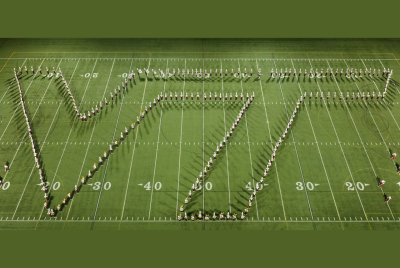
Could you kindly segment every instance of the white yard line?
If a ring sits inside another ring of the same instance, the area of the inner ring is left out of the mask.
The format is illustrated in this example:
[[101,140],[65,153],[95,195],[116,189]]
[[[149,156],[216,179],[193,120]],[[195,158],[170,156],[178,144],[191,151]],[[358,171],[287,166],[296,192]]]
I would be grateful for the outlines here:
[[[149,209],[149,214],[148,219],[150,220],[151,211],[152,199],[155,186],[154,183],[156,170],[158,151],[160,134],[161,132],[161,128],[163,109],[163,104],[165,103],[161,103],[161,107],[160,120],[158,134],[157,143],[155,160],[153,174],[153,178],[152,183],[150,200]],[[165,79],[164,84],[164,89],[163,93],[165,93],[165,88],[167,79]],[[167,62],[167,69],[168,67],[168,60]]]
[[[10,163],[9,168],[11,168],[17,154],[22,144],[22,142],[25,138],[27,133],[25,133],[25,134],[21,140],[20,144],[17,149],[17,150],[11,162]],[[16,109],[9,123],[13,120],[12,119],[16,112],[19,106],[20,104],[21,106],[21,101],[16,108]],[[24,94],[25,95],[28,91],[34,79],[34,78],[33,78],[30,84],[29,84],[28,88]],[[6,178],[9,173],[7,172],[3,179],[3,183],[4,183]],[[6,130],[5,129],[2,136],[3,136]],[[37,73],[33,76],[35,77]],[[40,104],[39,103],[38,109],[39,108]],[[34,117],[36,114],[37,110],[36,111]],[[33,122],[33,117],[32,120],[31,122]],[[7,129],[8,125],[7,125],[6,129]],[[42,60],[42,62],[41,65],[43,62]],[[45,93],[46,94],[47,90]],[[1,141],[1,137],[0,139]],[[61,64],[61,61],[60,62]]]
[[[261,80],[261,78],[259,78],[260,85],[260,89],[262,97],[264,107],[266,118],[267,125],[268,127],[269,135],[271,143],[271,150],[273,150],[272,138],[270,128],[267,112],[263,92]],[[284,215],[285,221],[286,219],[286,215],[283,198],[281,188],[278,171],[277,168],[277,161],[275,161],[275,166],[274,164],[276,171],[278,184],[281,200]],[[257,73],[259,69],[258,64],[257,58],[256,60],[257,68]],[[312,216],[312,213],[311,214]]]
[[[62,99],[61,99],[56,112],[55,113],[51,124],[49,128],[45,138],[42,145],[40,152],[40,155],[44,146],[53,124],[56,117],[59,109],[62,103]],[[73,73],[69,82],[71,82],[72,78],[73,78],[75,71],[79,62],[78,60],[78,63],[77,63]],[[28,181],[29,181],[33,171],[35,169],[35,165],[32,169],[32,170],[28,179]],[[51,182],[49,189],[49,195],[50,197],[51,188],[52,184]],[[40,218],[44,209],[45,208],[42,208],[41,213],[39,217],[40,220]],[[55,177],[54,175],[53,182]]]
[[[54,180],[56,176],[64,154],[71,134],[76,121],[77,117],[75,117],[70,131],[66,141],[65,140],[65,144],[62,155],[61,154],[60,160],[58,164],[55,172],[54,175],[52,182],[50,185],[49,190],[49,195],[51,191],[51,187],[53,184]],[[80,61],[78,59],[78,61],[71,77],[68,83],[69,84],[70,84],[72,80],[77,67]]]
[[[96,218],[100,200],[101,198],[103,187],[101,187],[97,203],[95,212],[93,217],[92,226],[91,224],[91,229],[92,231],[96,220]],[[118,126],[120,115],[124,102],[124,98],[126,94],[126,92],[124,92],[123,97],[121,103],[121,105],[116,123],[116,124],[113,136],[112,141],[114,141],[116,132]],[[103,179],[101,185],[103,186],[107,172],[109,163],[110,163],[111,155],[109,155],[105,169]],[[131,72],[131,69],[133,61],[132,59],[129,72]],[[147,83],[147,75],[146,77],[146,85]],[[149,64],[148,68],[150,66],[150,62],[149,60]],[[89,147],[88,148],[89,150]]]
[[[375,121],[371,112],[368,107],[368,103],[364,100],[363,100],[365,107],[369,112],[372,119],[384,144],[389,154],[388,153],[388,157],[390,155],[390,151],[386,144],[386,143]],[[375,175],[375,177],[378,177],[366,151],[360,136],[359,137],[360,139],[366,154],[368,158],[371,165],[373,171]],[[395,220],[394,216],[390,207],[389,203],[388,202],[386,203],[392,215],[393,219],[394,220]],[[356,81],[355,80],[353,76],[352,78],[355,82],[358,92],[361,93],[361,92]],[[347,67],[348,67],[346,60],[343,59],[343,60]],[[380,188],[381,191],[384,196],[384,192],[382,188]],[[362,61],[365,67],[366,69],[366,66],[363,61]],[[392,161],[394,165],[396,165],[394,161]],[[375,87],[376,85],[374,81]],[[338,85],[339,91],[340,89]],[[355,125],[356,131],[357,129]],[[329,63],[328,64],[329,66]]]
[[[225,143],[226,147],[226,151],[227,169],[227,174],[228,192],[228,197],[229,207],[229,211],[232,212],[231,206],[230,191],[230,185],[229,170],[228,151],[228,142]],[[225,136],[227,132],[226,128],[226,124],[225,107],[225,99],[224,95],[223,78],[224,78],[221,74],[222,80],[221,78],[222,84],[222,97],[223,103],[224,121],[224,134]],[[222,59],[221,61],[221,73],[223,69],[222,66]]]
[[[293,143],[297,158],[299,167],[301,173],[303,184],[303,185],[307,185],[306,184],[302,170],[302,169],[299,158],[296,145],[294,138],[294,134],[293,129],[294,128],[290,127],[291,130]],[[316,228],[316,227],[314,223],[314,217],[312,211],[310,202],[308,194],[307,187],[304,187],[309,208],[311,216],[313,223],[314,231]],[[285,106],[286,116],[287,114],[287,119],[289,122],[289,117],[285,102],[282,91],[282,89],[280,81],[279,80],[279,84],[283,100]],[[276,69],[276,64],[274,59],[274,65]],[[272,143],[272,140],[271,141]]]
[[[10,85],[7,89],[0,101],[0,105],[2,101],[12,85],[14,83],[15,79],[14,77],[13,79],[10,84]],[[25,59],[26,60],[22,63],[22,67],[24,65],[27,59]],[[1,137],[0,139],[1,141]]]
[[[345,105],[348,110],[348,114],[349,114],[354,126],[358,136],[361,142],[363,148],[369,161],[371,167],[376,177],[377,177],[377,175],[370,159],[365,147],[357,128],[352,116],[348,107],[348,105],[346,101],[345,103],[347,104]],[[335,81],[339,91],[340,91],[341,95],[342,93],[339,86],[337,82],[337,78],[335,76]],[[393,213],[392,212],[388,203],[387,204],[389,209],[392,215],[393,219],[394,219]],[[331,69],[329,62],[327,62],[330,69]],[[310,64],[311,66],[311,61]],[[356,186],[355,188],[357,188]],[[336,130],[335,131],[336,133]],[[354,181],[353,182],[354,184]],[[358,191],[357,192],[358,194]]]
[[[15,113],[17,112],[18,108],[21,104],[21,102],[19,102],[19,103],[15,109],[15,110],[12,116],[9,121],[9,122],[4,130],[2,136],[1,134],[0,140],[0,142],[5,133],[9,125],[14,117]],[[24,94],[24,97],[26,97],[26,94],[28,93],[28,89],[29,90],[31,85],[35,78],[38,73],[39,72],[36,72],[33,77],[27,89]],[[43,60],[40,65],[41,66],[43,64],[44,60]],[[11,165],[10,166],[11,168]]]
[[[133,160],[135,153],[136,144],[138,133],[138,128],[140,127],[140,123],[137,127],[136,133],[133,150],[129,174],[128,177],[127,185],[125,195],[122,212],[121,217],[121,221],[122,221],[124,213],[124,209],[125,207],[127,194],[129,186],[130,179],[132,168]],[[142,111],[143,103],[144,103],[144,99],[147,83],[147,76],[146,78],[145,85],[143,94],[142,98],[140,111]],[[149,67],[150,65],[150,60],[152,59],[149,59]],[[167,62],[167,67],[168,65],[168,60]]]
[[[182,107],[181,124],[180,142],[179,157],[178,174],[177,194],[176,212],[176,218],[177,220],[178,212],[179,194],[180,174],[180,170],[181,154],[182,141],[183,125],[183,112],[184,102],[182,102]],[[184,78],[183,93],[181,94],[185,95],[185,75]],[[184,69],[186,72],[186,58],[185,61],[185,69]]]
[[[251,152],[249,137],[248,127],[247,120],[247,113],[244,113],[245,117],[246,127],[248,141],[249,157],[250,162],[251,166],[251,170],[253,186],[254,190],[256,188],[254,180],[255,181],[253,169],[252,163]],[[257,220],[259,220],[259,214],[258,209],[257,196],[254,198],[256,202]],[[240,75],[240,79],[241,85],[242,93],[243,95],[242,75],[242,72]],[[240,61],[238,60],[239,70],[240,68]]]
[[[78,177],[76,184],[79,184],[80,179],[85,162],[89,149],[90,144],[92,139],[99,115],[97,116],[96,117],[95,122],[92,131],[91,136],[89,140],[84,159]],[[82,106],[85,95],[89,85],[94,72],[95,68],[97,64],[97,59],[93,68],[83,95],[79,108]],[[108,86],[112,71],[114,66],[115,60],[114,60],[112,65],[105,89],[103,93],[103,95],[102,100],[104,97]],[[76,117],[70,131],[66,144],[65,143],[63,154],[66,149],[67,144],[70,136],[74,128],[74,125],[77,119],[78,121],[79,119],[80,118]],[[68,219],[73,203],[73,201],[76,199],[72,199],[68,211],[66,219]],[[53,178],[55,178],[57,171],[56,172]],[[60,161],[61,163],[61,158]],[[58,171],[58,166],[57,169]]]
[[[353,177],[352,172],[350,168],[343,150],[342,146],[332,119],[330,113],[328,109],[327,110],[328,114],[332,125],[339,145],[347,167],[351,178],[354,186],[356,184]],[[357,187],[355,187],[356,192],[359,200],[362,207],[362,209],[367,220],[368,220],[367,215],[365,211],[364,207],[359,194]],[[325,106],[326,108],[327,106],[327,102],[326,104],[325,99],[323,99]],[[321,92],[318,82],[317,82],[320,92]],[[312,69],[312,65],[310,61],[310,65]]]
[[[52,181],[50,185],[49,186],[49,195],[50,197],[51,188],[55,179],[57,173],[65,152],[67,144],[68,144],[69,138],[71,134],[77,118],[75,117],[74,121],[68,136],[67,140],[66,140],[64,148],[61,156]],[[78,59],[78,61],[71,77],[68,83],[68,84],[71,83],[72,80],[77,67],[80,61]],[[43,212],[44,208],[42,208],[39,218],[40,219]]]
[[[325,166],[321,153],[319,147],[317,138],[314,131],[313,127],[308,110],[307,105],[304,105],[307,114],[309,119],[310,124],[313,134],[315,141],[320,157],[324,170],[326,177],[330,190],[334,203],[340,222],[341,220],[340,214],[335,200],[335,199],[331,186],[330,182]],[[302,97],[303,93],[298,79],[297,80],[297,84],[298,84],[301,95]],[[294,66],[293,62],[292,60],[292,65],[294,69]],[[283,92],[281,90],[282,94],[283,96]],[[285,99],[284,102],[285,104]],[[343,229],[343,224],[342,227]]]
[[[20,203],[22,199],[28,184],[30,180],[32,174],[35,168],[36,164],[34,164],[32,168],[31,172],[28,179],[23,191],[16,208],[12,218],[13,219],[16,213]],[[54,76],[53,75],[44,94],[40,102],[39,103],[37,108],[32,118],[31,122],[33,122],[36,114],[39,109],[42,102],[53,80]],[[46,140],[50,131],[51,127],[50,127],[46,135],[46,137],[39,151],[38,157],[40,157],[43,146],[44,148],[45,142]],[[26,131],[21,141],[25,138],[28,132],[29,131]],[[15,158],[22,143],[21,142],[16,153],[14,157]],[[63,60],[61,60],[58,65],[57,68],[59,67],[62,61]],[[56,118],[56,113],[55,115],[52,122],[53,123],[54,121],[55,116]]]
[[[202,105],[203,113],[203,150],[202,148],[203,153],[202,170],[203,173],[204,169],[204,156],[205,150],[204,145],[205,147],[204,128],[204,84],[205,80],[204,71],[204,59],[203,57],[203,61],[202,82],[203,80],[202,85],[203,92],[202,97],[203,101]],[[203,212],[202,210],[203,214],[205,210],[205,184],[204,182],[204,187],[202,187],[203,193]],[[205,176],[202,177],[204,178],[203,180],[205,183]]]

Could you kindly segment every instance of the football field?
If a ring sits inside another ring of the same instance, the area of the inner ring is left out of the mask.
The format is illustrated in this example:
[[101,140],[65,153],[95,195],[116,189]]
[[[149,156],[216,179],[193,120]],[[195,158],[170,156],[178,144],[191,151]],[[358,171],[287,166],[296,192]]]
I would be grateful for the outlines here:
[[[398,158],[391,160],[391,153],[400,153],[400,64],[396,57],[400,55],[399,40],[224,40],[165,39],[87,40],[3,40],[0,51],[0,165],[8,164],[10,171],[0,170],[3,184],[0,188],[0,229],[59,230],[111,230],[142,229],[177,230],[400,230],[400,178],[398,174]],[[44,205],[44,193],[35,162],[14,73],[20,66],[23,72],[18,76],[49,199],[49,208],[54,210],[56,216],[50,218]],[[284,132],[300,97],[305,96],[264,180],[260,182],[277,142]],[[246,102],[254,93],[254,98],[215,160],[213,154],[231,129]],[[60,69],[80,112],[90,116],[85,122],[76,115],[72,99],[60,75]],[[258,185],[258,190],[244,219],[239,219]],[[196,180],[206,168],[208,173],[196,186]],[[237,219],[225,219],[228,212]],[[186,213],[189,220],[177,220]],[[386,182],[382,188],[377,186],[382,179]],[[388,80],[386,96],[381,99]],[[190,190],[193,194],[185,206]],[[56,211],[59,203],[63,211]],[[207,170],[210,159],[214,162]],[[223,211],[224,220],[218,219]],[[76,185],[80,193],[74,191]]]

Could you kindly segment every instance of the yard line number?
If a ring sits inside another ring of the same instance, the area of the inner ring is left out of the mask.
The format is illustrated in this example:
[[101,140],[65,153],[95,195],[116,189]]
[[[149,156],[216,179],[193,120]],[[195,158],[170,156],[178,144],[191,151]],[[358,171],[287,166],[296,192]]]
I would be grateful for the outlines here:
[[[53,77],[53,73],[50,73],[46,76],[49,77],[49,78]],[[58,71],[55,76],[57,78],[58,78],[60,74]],[[47,75],[43,75],[45,76]]]
[[[212,183],[210,182],[206,182],[205,187],[206,190],[211,190],[212,188]],[[195,188],[196,190],[200,190],[202,189],[202,185],[200,184],[198,184],[200,185]]]
[[[95,182],[93,188],[95,190],[99,190],[101,187],[101,182]],[[109,190],[111,187],[111,182],[106,182],[104,185],[104,189],[107,190]]]
[[[351,182],[347,182],[344,184],[348,187],[348,191],[354,191],[355,189],[355,188]],[[355,184],[357,188],[361,191],[365,190],[364,189],[364,184],[360,182],[358,182]]]
[[[249,191],[253,191],[253,190],[251,182],[247,182],[249,183],[245,186]],[[259,186],[259,190],[262,190],[263,188],[263,184],[260,184]]]
[[7,190],[10,186],[10,181],[9,183],[8,181],[4,183],[1,188],[3,190]]
[[[307,189],[311,191],[314,190],[315,186],[317,186],[320,184],[314,184],[310,182],[308,182],[305,184],[307,188]],[[296,186],[297,184],[296,189],[298,190],[302,190],[304,189],[304,183],[302,182],[296,182]]]
[[58,190],[60,186],[60,182],[55,182],[53,185],[53,190]]
[[[162,186],[161,182],[156,182],[154,186],[155,190],[159,190],[163,187]],[[151,190],[151,183],[149,182],[145,184],[144,187],[146,190]]]
[[97,78],[98,77],[98,73],[93,73],[93,76],[91,73],[87,73],[83,76],[86,78],[88,78],[92,76],[93,78]]

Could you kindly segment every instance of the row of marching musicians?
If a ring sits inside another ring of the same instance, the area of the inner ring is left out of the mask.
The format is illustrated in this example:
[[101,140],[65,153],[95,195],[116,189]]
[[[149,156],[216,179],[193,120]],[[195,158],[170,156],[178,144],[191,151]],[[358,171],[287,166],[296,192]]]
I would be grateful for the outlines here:
[[[213,155],[214,160],[216,160],[217,156],[222,148],[226,143],[232,135],[234,131],[239,123],[244,113],[248,108],[254,99],[254,92],[249,100],[244,104],[230,130],[223,139],[217,147]],[[187,205],[192,196],[192,191],[195,192],[200,183],[206,175],[212,166],[213,160],[211,157],[206,166],[202,172],[200,172],[199,176],[196,180],[195,184],[192,185],[192,190],[189,191],[189,195],[184,199],[185,205]],[[245,215],[248,211],[251,206],[251,203],[256,194],[256,190],[250,197],[249,206],[245,208],[240,217],[241,220],[243,220]],[[183,219],[186,220],[188,219],[187,214],[184,210],[184,205],[180,205],[180,213],[178,216],[178,220],[181,221],[182,219],[182,213],[185,213]],[[235,220],[237,216],[235,212],[231,217],[228,211],[226,218],[228,220]],[[220,220],[223,220],[225,217],[223,212],[219,213]],[[202,214],[199,210],[198,220],[202,220]],[[213,215],[213,220],[217,219],[216,218],[215,211]],[[195,218],[193,213],[191,216],[192,222]],[[206,222],[209,218],[208,213],[205,218]],[[257,184],[257,186],[257,192],[259,189]]]

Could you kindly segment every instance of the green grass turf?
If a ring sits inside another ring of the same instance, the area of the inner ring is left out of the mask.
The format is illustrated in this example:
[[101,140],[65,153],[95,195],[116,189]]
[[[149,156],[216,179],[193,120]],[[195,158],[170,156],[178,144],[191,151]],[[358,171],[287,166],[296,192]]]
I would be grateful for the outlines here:
[[[73,230],[137,229],[206,230],[252,229],[263,230],[357,230],[398,229],[400,225],[399,179],[394,162],[390,161],[388,149],[397,152],[400,143],[398,99],[399,62],[394,57],[400,53],[397,40],[149,40],[10,40],[3,42],[0,48],[0,137],[0,163],[13,162],[7,177],[2,169],[0,175],[9,183],[6,190],[0,189],[0,229]],[[285,140],[280,147],[265,182],[244,222],[176,222],[177,212],[199,174],[238,115],[243,102],[226,101],[166,101],[158,105],[129,134],[94,176],[54,219],[50,220],[43,208],[43,193],[38,185],[39,179],[27,136],[20,144],[27,130],[21,107],[17,105],[18,90],[13,79],[13,68],[23,66],[60,67],[77,102],[86,111],[103,99],[103,93],[111,104],[99,115],[85,123],[78,120],[60,79],[23,73],[20,80],[36,141],[40,144],[43,169],[51,187],[51,208],[55,207],[93,167],[110,143],[134,121],[144,107],[162,92],[204,94],[255,93],[255,99],[230,139],[228,145],[224,146],[206,177],[207,188],[196,191],[185,210],[189,213],[235,212],[240,213],[247,204],[251,191],[246,187],[259,181],[276,142],[282,134],[300,95],[319,92],[337,94],[336,101],[305,100]],[[328,69],[381,69],[392,68],[394,73],[384,101],[338,101],[339,92],[382,92],[385,84],[383,77],[350,79],[344,77],[315,79],[301,78],[270,79],[270,69]],[[212,69],[214,75],[209,79],[180,77],[165,80],[142,75],[129,85],[125,95],[119,94],[112,103],[109,95],[123,80],[122,76],[132,70],[148,67],[152,69]],[[230,76],[230,69],[239,69],[255,72],[251,78],[237,79]],[[393,198],[388,205],[383,202],[383,193],[377,186],[376,176],[387,181],[382,190]],[[228,77],[215,77],[214,71],[228,68]],[[259,67],[264,75],[258,80],[256,72]]]

